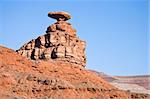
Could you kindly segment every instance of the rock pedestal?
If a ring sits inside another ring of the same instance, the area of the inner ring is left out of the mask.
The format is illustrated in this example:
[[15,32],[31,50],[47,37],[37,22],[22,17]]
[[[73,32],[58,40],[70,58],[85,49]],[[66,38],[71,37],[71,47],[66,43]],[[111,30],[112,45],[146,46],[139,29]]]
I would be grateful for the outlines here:
[[38,37],[38,38],[32,40],[25,44],[18,50],[17,51],[19,54],[33,60],[39,60],[48,59],[64,61],[68,61],[68,62],[80,65],[84,67],[86,63],[85,49],[86,43],[85,41],[79,39],[76,34],[76,30],[72,28],[71,24],[67,22],[65,22],[71,18],[71,17],[68,13],[64,12],[50,12],[49,11],[48,16],[57,20],[57,22],[48,27],[46,31],[46,34],[43,35]]

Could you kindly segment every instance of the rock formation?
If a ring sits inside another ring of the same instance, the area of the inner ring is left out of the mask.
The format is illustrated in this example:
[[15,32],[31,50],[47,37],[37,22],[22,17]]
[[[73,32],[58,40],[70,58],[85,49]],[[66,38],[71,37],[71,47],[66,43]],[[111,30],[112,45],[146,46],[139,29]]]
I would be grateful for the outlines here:
[[20,55],[28,57],[30,59],[35,60],[44,59],[48,59],[64,61],[68,61],[68,62],[77,64],[84,67],[86,63],[85,49],[86,43],[86,42],[79,39],[76,34],[76,30],[72,28],[71,24],[67,22],[65,22],[71,18],[71,16],[66,12],[50,12],[49,11],[48,16],[57,20],[57,22],[48,27],[46,31],[46,34],[43,35],[38,37],[37,39],[34,39],[30,41],[26,44],[24,45],[18,50],[17,51]]
[[[67,22],[71,17],[68,13],[64,12],[49,12],[48,16],[57,20],[57,22],[48,27],[45,34],[37,38],[30,41],[24,45],[16,52],[10,49],[0,46],[0,99],[67,99],[125,99],[150,99],[150,94],[145,94],[133,93],[128,91],[124,91],[117,88],[110,84],[94,73],[85,69],[80,67],[85,65],[86,61],[85,52],[85,41],[80,40],[76,35],[76,31],[72,28],[71,24]],[[30,61],[32,60],[47,60],[45,61]]]

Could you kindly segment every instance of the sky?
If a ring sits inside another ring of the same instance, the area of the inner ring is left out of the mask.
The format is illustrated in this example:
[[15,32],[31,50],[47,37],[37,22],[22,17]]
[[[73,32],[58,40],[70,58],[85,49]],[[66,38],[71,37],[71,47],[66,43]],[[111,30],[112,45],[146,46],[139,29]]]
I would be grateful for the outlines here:
[[150,74],[149,70],[150,68],[150,58],[148,57],[150,54],[148,49],[150,49],[149,38],[150,37],[149,32],[149,5],[149,0],[19,0],[0,0],[0,44],[9,48],[16,50],[24,44],[32,39],[44,34],[48,26],[57,21],[52,19],[47,16],[48,12],[53,11],[65,11],[70,13],[73,17],[69,21],[72,25],[77,31],[77,35],[83,40],[85,40],[87,44],[86,49],[87,60],[87,64],[86,68],[98,71],[103,72],[110,75],[139,75]]

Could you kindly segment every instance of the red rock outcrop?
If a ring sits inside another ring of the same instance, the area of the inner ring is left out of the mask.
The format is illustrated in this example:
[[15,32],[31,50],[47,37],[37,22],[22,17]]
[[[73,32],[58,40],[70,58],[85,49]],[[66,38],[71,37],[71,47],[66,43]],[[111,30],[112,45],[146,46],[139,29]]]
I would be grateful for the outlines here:
[[76,30],[72,28],[71,24],[65,21],[67,20],[71,18],[71,17],[68,13],[64,12],[50,12],[48,15],[48,16],[57,20],[58,21],[47,28],[46,34],[43,35],[38,37],[37,39],[34,39],[30,41],[24,45],[18,50],[17,51],[20,55],[28,57],[30,59],[36,60],[43,59],[50,59],[54,60],[67,61],[71,63],[77,64],[81,66],[85,66],[86,62],[85,50],[86,42],[82,40],[79,39],[76,35]]

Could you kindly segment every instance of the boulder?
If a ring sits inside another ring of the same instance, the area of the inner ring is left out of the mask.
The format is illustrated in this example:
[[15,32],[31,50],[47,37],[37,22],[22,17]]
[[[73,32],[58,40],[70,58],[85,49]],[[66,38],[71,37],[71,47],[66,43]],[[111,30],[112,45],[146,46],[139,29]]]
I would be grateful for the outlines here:
[[50,12],[49,11],[48,16],[57,20],[58,21],[64,20],[65,21],[70,19],[71,17],[71,15],[69,13],[61,11],[62,12]]

